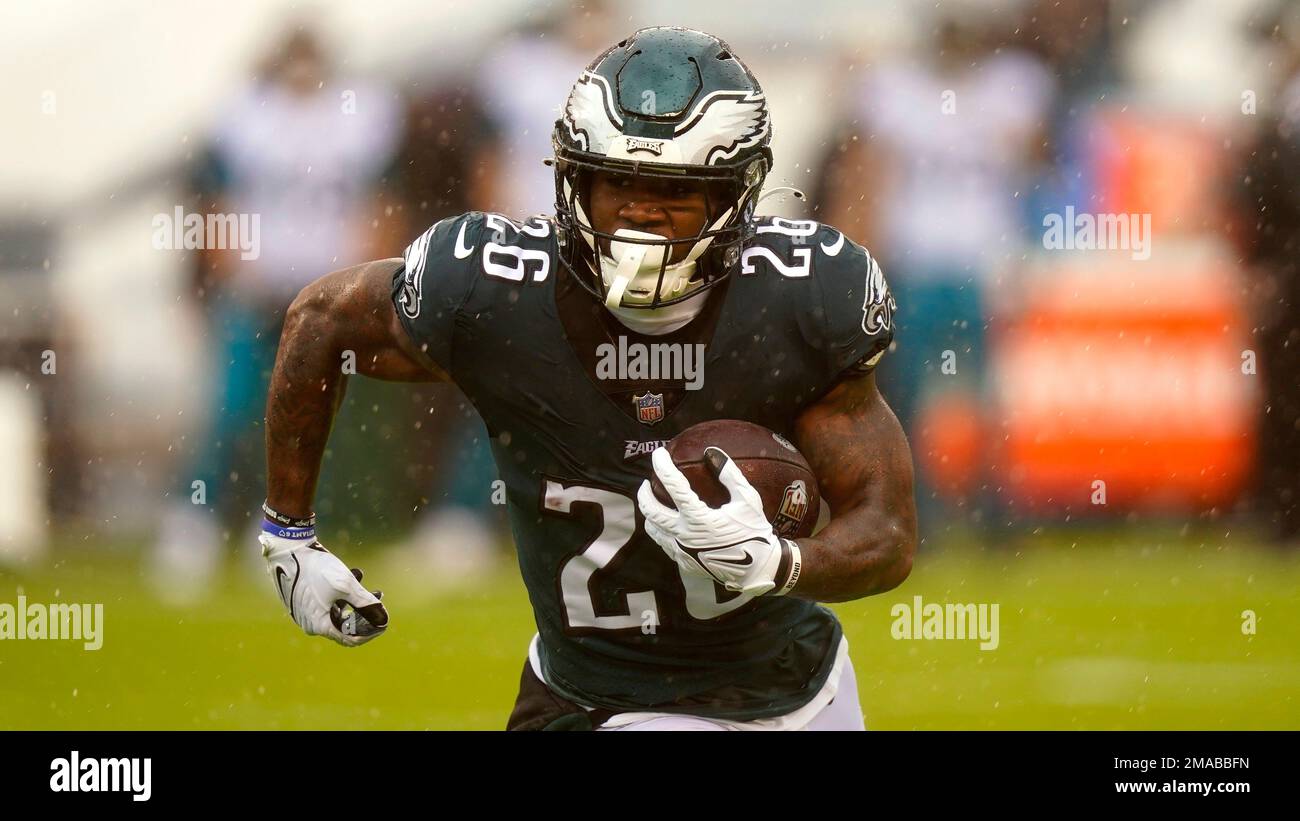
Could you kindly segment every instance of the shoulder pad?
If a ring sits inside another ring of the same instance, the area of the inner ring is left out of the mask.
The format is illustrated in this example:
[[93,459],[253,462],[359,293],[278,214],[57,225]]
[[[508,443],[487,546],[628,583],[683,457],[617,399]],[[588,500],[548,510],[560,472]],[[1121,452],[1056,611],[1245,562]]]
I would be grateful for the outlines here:
[[828,366],[837,373],[847,370],[870,370],[893,339],[895,304],[880,266],[866,249],[833,227],[813,220],[792,220],[766,216],[756,221],[754,236],[742,252],[740,274],[806,281],[808,286],[788,295],[798,305],[800,329],[806,341],[829,356]]

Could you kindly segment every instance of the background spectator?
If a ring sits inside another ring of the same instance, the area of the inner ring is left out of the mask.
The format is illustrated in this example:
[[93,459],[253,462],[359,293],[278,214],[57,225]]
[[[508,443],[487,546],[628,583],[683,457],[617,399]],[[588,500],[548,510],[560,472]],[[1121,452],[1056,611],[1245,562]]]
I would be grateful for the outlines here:
[[[1027,238],[1023,200],[1017,195],[1025,190],[1044,136],[1056,84],[1041,60],[1026,51],[1006,47],[1006,26],[965,6],[939,16],[934,41],[915,53],[888,59],[870,68],[851,111],[847,150],[827,158],[846,173],[830,188],[821,218],[852,232],[880,258],[898,302],[896,349],[880,365],[880,384],[917,448],[926,449],[922,418],[923,405],[940,395],[965,394],[967,407],[977,409],[986,405],[985,381],[987,292],[1020,257]],[[918,513],[923,519],[951,518],[923,466],[918,475]],[[956,503],[968,509],[972,499],[962,494]],[[940,373],[946,355],[953,373]]]
[[401,112],[391,93],[381,86],[345,82],[333,76],[331,61],[319,36],[307,28],[293,27],[263,61],[254,84],[233,101],[214,128],[198,182],[206,212],[248,215],[257,220],[259,237],[257,258],[247,259],[240,249],[205,249],[204,282],[216,387],[205,427],[178,448],[192,460],[178,478],[175,501],[164,516],[156,552],[155,571],[159,590],[181,597],[202,593],[217,565],[222,541],[222,518],[233,519],[238,539],[243,539],[263,485],[262,419],[284,311],[301,288],[325,273],[374,256],[373,230],[375,185],[395,157]]

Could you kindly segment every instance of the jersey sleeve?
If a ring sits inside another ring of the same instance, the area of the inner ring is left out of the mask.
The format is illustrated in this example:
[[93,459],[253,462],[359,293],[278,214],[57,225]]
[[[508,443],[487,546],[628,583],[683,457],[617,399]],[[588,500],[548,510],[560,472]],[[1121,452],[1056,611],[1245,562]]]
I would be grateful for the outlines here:
[[[824,227],[823,234],[830,233],[822,248],[821,264],[813,267],[818,287],[814,292],[814,313],[818,318],[815,344],[827,358],[828,371],[835,374],[851,371],[865,373],[873,369],[893,340],[896,305],[880,265],[865,248],[841,235],[834,228]],[[833,255],[826,249],[837,250]]]
[[477,211],[447,218],[433,225],[405,249],[403,266],[394,274],[392,297],[394,307],[407,334],[435,365],[450,374],[453,364],[454,341],[459,312],[468,299],[475,281],[475,272],[479,265],[477,250],[483,225],[483,215]]

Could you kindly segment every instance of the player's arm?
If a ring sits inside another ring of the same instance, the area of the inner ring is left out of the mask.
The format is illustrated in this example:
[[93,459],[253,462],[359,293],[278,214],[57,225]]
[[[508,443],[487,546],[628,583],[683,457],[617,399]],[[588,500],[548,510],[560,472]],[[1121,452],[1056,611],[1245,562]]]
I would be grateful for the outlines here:
[[846,601],[884,592],[898,586],[909,575],[916,544],[916,523],[911,452],[901,425],[878,390],[874,373],[858,375],[850,371],[820,401],[805,409],[795,422],[795,442],[813,469],[822,497],[830,505],[831,522],[815,536],[798,540],[802,559],[801,574],[790,595],[821,601]]
[[446,375],[423,356],[400,323],[391,298],[393,276],[403,263],[399,258],[366,263],[329,274],[306,287],[288,308],[270,386],[266,414],[266,443],[268,462],[268,506],[295,519],[309,517],[328,435],[346,388],[345,352],[351,352],[357,374],[390,381],[421,382],[446,381]]
[[861,246],[847,242],[833,229],[826,229],[822,248],[842,246],[838,252],[826,251],[817,290],[808,292],[807,320],[800,328],[812,348],[824,354],[826,371],[833,378],[831,389],[796,418],[793,432],[797,445],[810,464],[833,514],[830,524],[815,537],[795,541],[779,536],[764,514],[761,497],[731,458],[718,447],[705,448],[704,457],[731,499],[717,509],[702,503],[663,447],[651,455],[654,472],[674,502],[672,509],[656,500],[647,480],[637,494],[646,533],[686,572],[706,576],[730,590],[751,595],[794,595],[823,602],[851,600],[893,589],[909,575],[916,539],[910,450],[899,423],[877,389],[872,369],[891,343],[895,304],[879,266]]
[[423,357],[401,325],[391,297],[394,276],[404,263],[391,259],[363,264],[327,275],[305,288],[288,309],[270,387],[266,415],[268,473],[267,518],[259,539],[273,582],[292,619],[309,635],[324,635],[345,646],[357,646],[381,634],[388,627],[388,614],[377,593],[362,587],[360,570],[350,569],[317,540],[312,503],[327,439],[346,386],[345,361],[355,361],[356,373],[387,380],[419,382],[445,380],[445,375]]
[[794,541],[779,536],[765,516],[760,496],[727,453],[716,447],[705,448],[705,459],[731,498],[718,509],[703,504],[663,447],[652,454],[653,469],[674,503],[672,509],[656,500],[647,480],[637,494],[646,532],[686,572],[702,574],[731,590],[752,595],[792,595],[819,601],[847,601],[893,589],[909,575],[916,541],[910,449],[898,421],[877,390],[874,374],[848,371],[821,400],[804,410],[795,423],[796,443],[808,461],[833,514],[830,524],[814,537]]

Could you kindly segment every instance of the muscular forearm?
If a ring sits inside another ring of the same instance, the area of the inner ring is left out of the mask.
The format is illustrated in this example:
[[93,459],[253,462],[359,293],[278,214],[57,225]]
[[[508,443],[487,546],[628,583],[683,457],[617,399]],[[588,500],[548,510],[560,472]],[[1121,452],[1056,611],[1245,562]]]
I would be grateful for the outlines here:
[[334,416],[345,392],[346,378],[341,367],[341,349],[331,333],[324,299],[313,300],[300,297],[288,312],[272,377],[266,412],[266,442],[268,465],[268,504],[277,511],[295,517],[306,517],[311,512],[322,459]]
[[266,412],[266,441],[268,465],[268,504],[279,513],[302,518],[310,512],[331,425],[346,388],[345,364],[351,363],[359,374],[391,381],[424,382],[446,379],[414,350],[398,321],[390,299],[392,277],[402,262],[394,259],[367,263],[325,276],[302,291],[288,310],[272,377]]
[[803,562],[800,578],[791,595],[826,602],[847,601],[888,591],[901,584],[910,572],[914,533],[902,519],[868,506],[837,517],[815,537],[798,540]]

